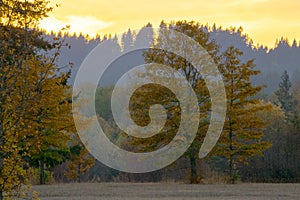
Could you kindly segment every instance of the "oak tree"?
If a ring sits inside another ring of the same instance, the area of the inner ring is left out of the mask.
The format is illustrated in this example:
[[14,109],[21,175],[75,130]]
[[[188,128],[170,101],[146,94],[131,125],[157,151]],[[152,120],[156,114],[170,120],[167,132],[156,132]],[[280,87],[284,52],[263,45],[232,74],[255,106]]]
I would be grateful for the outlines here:
[[[52,10],[47,1],[41,0],[26,1],[20,0],[4,0],[0,2],[0,115],[0,199],[10,199],[14,196],[18,195],[25,196],[22,185],[29,184],[30,166],[27,159],[38,154],[46,146],[50,148],[58,147],[57,143],[61,140],[60,136],[73,130],[70,105],[68,102],[70,98],[69,86],[62,84],[66,79],[67,74],[62,72],[59,67],[55,65],[62,43],[56,39],[52,42],[44,38],[44,33],[38,30],[39,21],[46,16]],[[45,136],[50,133],[56,133],[49,137]]]
[[[173,47],[179,49],[184,54],[190,53],[191,45],[178,42],[179,39],[171,35],[165,34],[161,34],[159,32],[152,48],[144,53],[144,58],[147,63],[154,63],[166,65],[177,71],[185,77],[188,83],[193,89],[197,97],[199,108],[201,114],[199,128],[193,143],[184,155],[190,160],[190,183],[195,183],[199,182],[199,176],[197,172],[197,167],[196,162],[199,150],[209,123],[209,111],[211,106],[210,103],[209,93],[203,77],[192,64],[185,59],[171,52],[165,51],[156,47],[162,47],[170,45],[182,45]],[[161,104],[167,111],[167,121],[160,133],[146,140],[144,139],[132,139],[135,145],[139,145],[135,150],[140,151],[155,150],[167,144],[172,140],[180,125],[180,118],[181,114],[180,103],[173,92],[167,88],[159,85],[151,84],[138,89],[131,100],[131,110],[132,116],[136,123],[142,126],[147,125],[150,121],[148,112],[150,107],[155,104]],[[199,23],[182,21],[168,23],[162,22],[160,26],[163,29],[168,29],[182,33],[190,37],[202,46],[214,60],[216,63],[218,59],[217,55],[219,48],[215,41],[210,38],[204,27]],[[174,84],[171,73],[167,75],[161,75],[168,84]],[[149,71],[148,75],[154,73]]]

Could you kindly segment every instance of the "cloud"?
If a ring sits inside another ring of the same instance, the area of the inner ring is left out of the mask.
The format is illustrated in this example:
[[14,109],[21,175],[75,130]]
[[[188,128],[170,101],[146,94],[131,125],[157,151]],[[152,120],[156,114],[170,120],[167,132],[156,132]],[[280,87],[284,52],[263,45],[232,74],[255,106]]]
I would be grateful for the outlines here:
[[230,4],[235,6],[240,5],[249,5],[253,4],[251,5],[256,5],[262,3],[268,2],[271,0],[253,0],[249,1],[239,0],[232,0]]
[[63,29],[64,27],[69,26],[70,26],[68,32],[72,33],[76,32],[77,33],[81,32],[84,34],[89,34],[90,36],[94,36],[102,30],[110,26],[113,23],[99,20],[96,18],[92,16],[77,16],[73,15],[75,16],[67,16],[63,18],[65,19],[58,19],[53,16],[46,18],[40,23],[41,27],[47,31],[56,31],[56,32]]

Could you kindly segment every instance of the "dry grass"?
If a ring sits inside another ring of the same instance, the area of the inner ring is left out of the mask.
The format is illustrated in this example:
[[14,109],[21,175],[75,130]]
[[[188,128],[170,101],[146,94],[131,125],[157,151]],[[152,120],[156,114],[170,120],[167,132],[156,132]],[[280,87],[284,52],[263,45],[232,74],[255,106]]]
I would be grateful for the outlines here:
[[300,184],[249,184],[227,185],[199,185],[177,184],[174,183],[170,184],[164,183],[158,184],[146,183],[142,184],[128,183],[83,183],[81,184],[64,184],[40,186],[33,186],[33,189],[38,191],[41,200],[100,200],[152,200],[156,199],[163,200],[199,200],[197,199],[206,200],[283,200],[300,200]]

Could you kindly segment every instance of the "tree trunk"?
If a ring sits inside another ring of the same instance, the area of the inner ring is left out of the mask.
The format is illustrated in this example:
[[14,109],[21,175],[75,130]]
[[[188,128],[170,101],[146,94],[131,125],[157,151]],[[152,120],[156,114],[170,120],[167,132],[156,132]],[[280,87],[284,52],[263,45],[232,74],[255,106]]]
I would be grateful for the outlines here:
[[229,148],[230,152],[228,153],[230,153],[229,162],[229,170],[230,180],[230,184],[234,184],[235,182],[234,171],[233,166],[234,168],[233,163],[233,137],[232,126],[232,122],[230,122],[229,125],[229,143],[230,141]]
[[[0,152],[0,174],[2,177],[3,163],[3,152]],[[3,139],[2,139],[4,134],[3,131],[1,131],[0,134],[0,144],[2,148],[4,144]],[[2,188],[3,188],[1,185],[0,190],[0,200],[3,200],[4,199],[3,192]],[[0,124],[0,130],[2,130],[2,124],[1,126]]]
[[190,171],[191,169],[190,182],[192,184],[196,184],[198,183],[197,176],[198,178],[197,174],[196,159],[195,155],[192,152],[190,155]]
[[45,184],[45,174],[44,167],[44,163],[43,159],[40,159],[40,184],[43,185]]
[[230,184],[234,184],[235,182],[234,177],[233,164],[233,160],[232,155],[230,155],[229,168],[230,180]]
[[81,183],[81,167],[79,163],[78,168],[78,182]]

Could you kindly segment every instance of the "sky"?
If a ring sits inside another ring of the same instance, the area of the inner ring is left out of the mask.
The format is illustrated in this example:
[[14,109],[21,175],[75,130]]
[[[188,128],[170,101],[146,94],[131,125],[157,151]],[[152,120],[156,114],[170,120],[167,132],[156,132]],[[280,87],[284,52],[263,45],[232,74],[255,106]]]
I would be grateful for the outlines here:
[[158,27],[159,23],[163,20],[167,22],[174,20],[193,20],[204,24],[222,26],[224,28],[232,26],[237,27],[242,26],[244,30],[256,44],[266,45],[270,47],[274,46],[276,39],[283,37],[291,40],[296,39],[299,43],[300,39],[300,0],[184,0],[87,0],[49,0],[52,6],[59,4],[49,16],[41,22],[41,26],[48,31],[52,30],[57,31],[61,29],[66,25],[70,25],[70,32],[80,32],[93,36],[98,33],[102,35],[111,33],[112,35],[121,33],[131,29],[138,29],[150,22],[154,27]]

